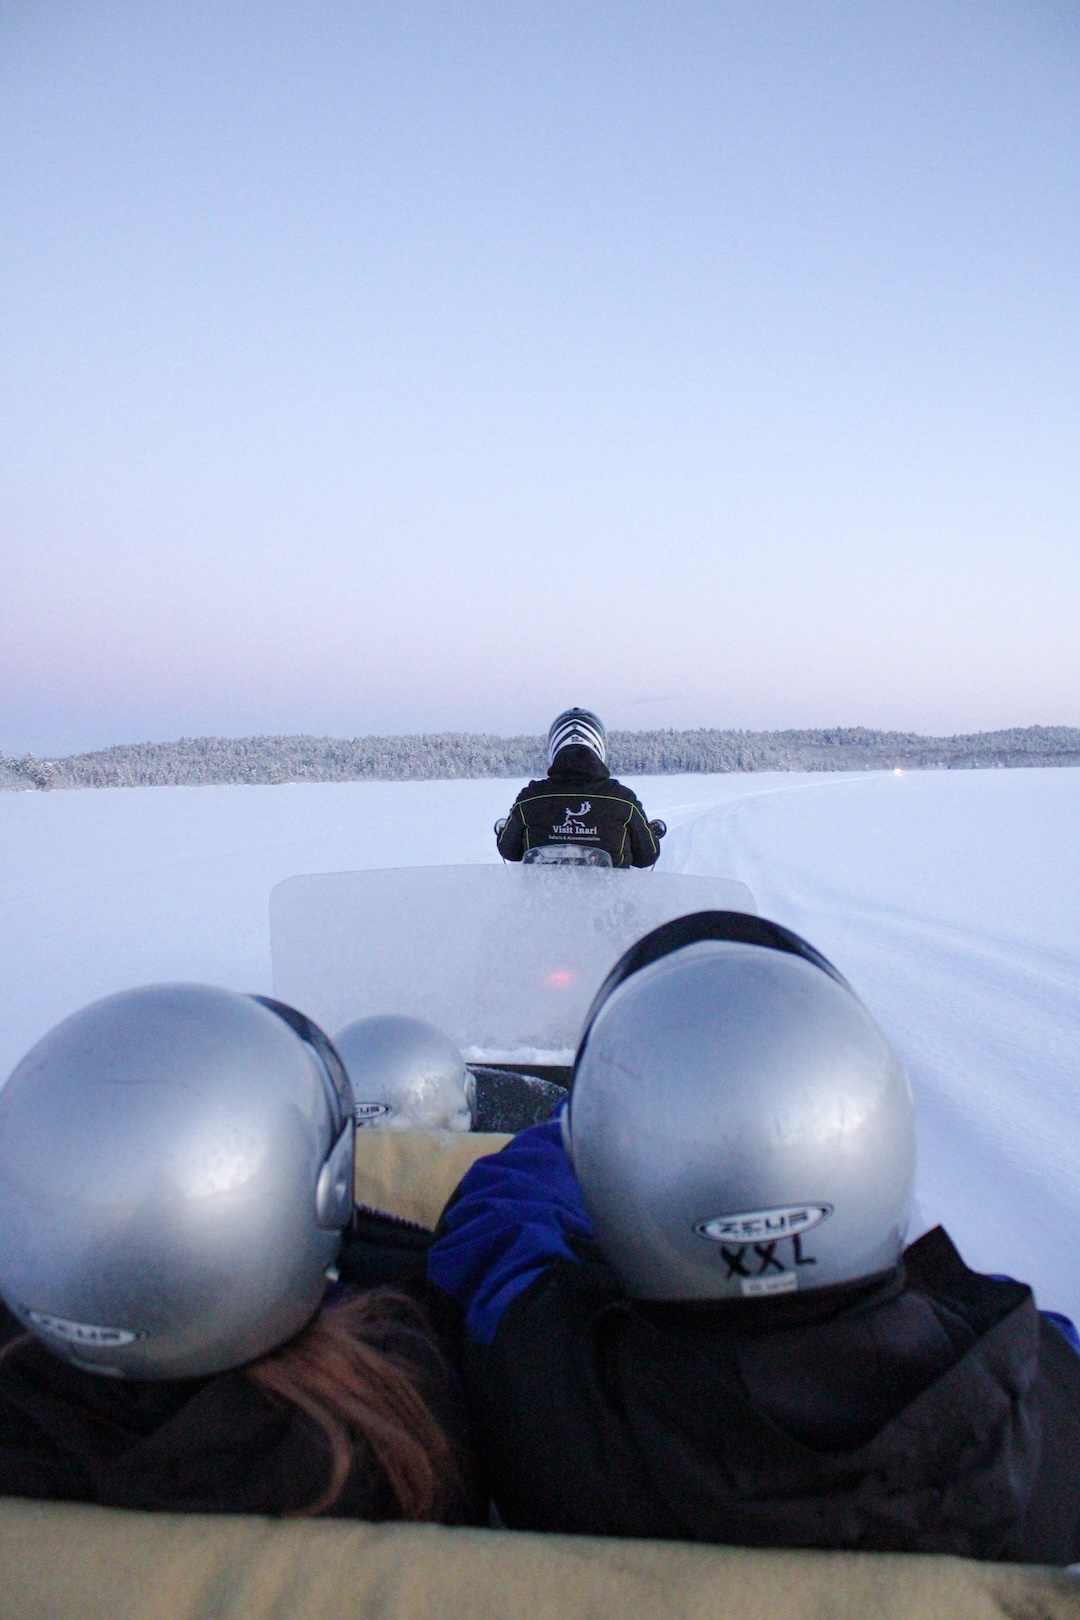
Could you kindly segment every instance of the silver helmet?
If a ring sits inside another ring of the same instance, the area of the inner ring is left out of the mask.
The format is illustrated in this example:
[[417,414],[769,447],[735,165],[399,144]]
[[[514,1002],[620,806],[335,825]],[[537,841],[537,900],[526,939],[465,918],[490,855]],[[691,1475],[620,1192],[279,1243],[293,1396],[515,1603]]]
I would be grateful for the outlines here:
[[374,1015],[348,1024],[333,1041],[349,1074],[354,1094],[357,1125],[387,1129],[428,1129],[469,1130],[472,1122],[467,1089],[468,1075],[462,1054],[452,1041],[435,1026],[415,1018],[397,1015]]
[[576,744],[588,748],[605,764],[607,759],[606,732],[603,724],[593,712],[580,708],[571,708],[560,714],[553,722],[549,730],[547,744],[547,759],[549,767],[554,761],[556,755],[562,748]]
[[630,1296],[656,1300],[754,1299],[868,1279],[893,1269],[902,1251],[912,1192],[915,1150],[912,1095],[908,1079],[874,1022],[846,982],[817,952],[779,925],[738,913],[702,913],[663,925],[630,949],[593,1001],[579,1050],[564,1136],[598,1239]]
[[198,985],[174,984],[130,990],[95,1003],[62,1022],[23,1058],[0,1093],[0,1293],[11,1310],[49,1349],[89,1371],[142,1379],[188,1378],[238,1366],[272,1349],[300,1330],[318,1309],[352,1206],[353,1104],[347,1076],[325,1036],[302,1015],[271,1001]]

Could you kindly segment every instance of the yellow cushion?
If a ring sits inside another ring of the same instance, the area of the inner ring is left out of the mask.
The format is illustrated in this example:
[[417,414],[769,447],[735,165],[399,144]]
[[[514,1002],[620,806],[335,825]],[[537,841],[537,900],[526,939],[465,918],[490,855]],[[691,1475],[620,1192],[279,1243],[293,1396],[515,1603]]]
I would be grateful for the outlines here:
[[789,1620],[1052,1620],[1076,1620],[1080,1613],[1080,1582],[1061,1572],[926,1556],[768,1551],[415,1526],[139,1513],[80,1506],[0,1501],[0,1620],[519,1620]]
[[357,1130],[354,1163],[354,1202],[370,1209],[388,1213],[432,1230],[462,1177],[476,1159],[499,1151],[511,1138],[507,1134],[440,1131],[401,1131],[370,1129]]

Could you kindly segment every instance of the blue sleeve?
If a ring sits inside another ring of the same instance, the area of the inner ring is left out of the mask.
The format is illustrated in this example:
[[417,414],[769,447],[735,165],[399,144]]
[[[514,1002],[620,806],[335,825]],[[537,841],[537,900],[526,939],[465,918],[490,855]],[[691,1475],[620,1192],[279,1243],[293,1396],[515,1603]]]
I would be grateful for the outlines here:
[[[1071,1319],[1061,1313],[1049,1310],[1042,1310],[1038,1313],[1059,1331],[1074,1350],[1080,1355],[1080,1333]],[[1004,1274],[988,1274],[994,1281],[1013,1282],[1018,1280]]]
[[1052,1311],[1041,1311],[1041,1315],[1058,1329],[1076,1352],[1080,1353],[1080,1336],[1074,1323],[1067,1317],[1060,1313]]
[[442,1231],[428,1253],[429,1280],[463,1305],[468,1338],[479,1344],[491,1344],[505,1309],[537,1276],[558,1259],[574,1257],[567,1240],[569,1234],[590,1235],[592,1230],[573,1169],[563,1147],[557,1119],[521,1132],[499,1153],[478,1160],[463,1178],[456,1199],[444,1217]]

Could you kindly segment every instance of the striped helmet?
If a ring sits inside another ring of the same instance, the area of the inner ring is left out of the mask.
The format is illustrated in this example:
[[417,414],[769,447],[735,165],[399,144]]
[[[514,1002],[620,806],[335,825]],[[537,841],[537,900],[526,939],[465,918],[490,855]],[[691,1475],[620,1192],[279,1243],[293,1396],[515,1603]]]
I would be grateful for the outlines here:
[[603,724],[595,714],[585,709],[575,707],[562,712],[550,726],[547,744],[547,758],[549,767],[561,749],[574,744],[588,747],[602,763],[606,763],[606,732]]

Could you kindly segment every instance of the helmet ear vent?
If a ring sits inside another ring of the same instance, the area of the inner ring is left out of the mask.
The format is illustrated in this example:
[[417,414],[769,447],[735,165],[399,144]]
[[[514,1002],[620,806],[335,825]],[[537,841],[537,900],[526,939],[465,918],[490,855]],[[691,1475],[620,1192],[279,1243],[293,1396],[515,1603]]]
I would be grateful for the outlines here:
[[352,1212],[353,1178],[354,1122],[349,1119],[323,1165],[316,1184],[315,1203],[316,1221],[321,1228],[340,1231],[349,1223]]
[[574,1160],[570,1100],[568,1099],[566,1105],[562,1110],[560,1117],[560,1126],[562,1145],[572,1165]]

